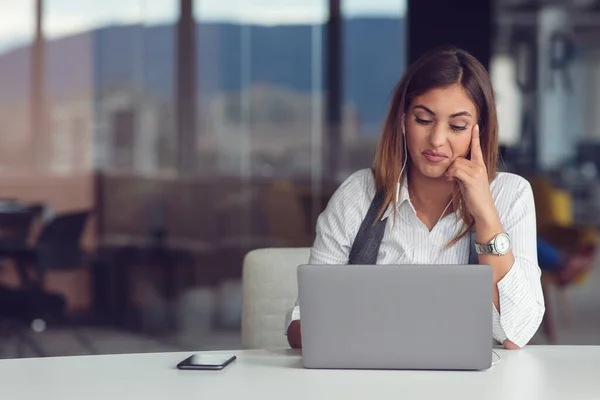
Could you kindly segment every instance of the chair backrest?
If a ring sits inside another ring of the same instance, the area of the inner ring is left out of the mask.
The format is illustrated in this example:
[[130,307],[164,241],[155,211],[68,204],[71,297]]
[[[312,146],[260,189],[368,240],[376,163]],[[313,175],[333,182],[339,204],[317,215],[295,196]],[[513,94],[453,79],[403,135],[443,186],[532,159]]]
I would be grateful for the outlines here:
[[31,204],[24,207],[24,210],[28,211],[34,215],[36,217],[42,217],[46,209],[46,207],[42,204]]
[[38,266],[44,269],[57,268],[70,268],[83,266],[81,263],[83,254],[81,246],[81,241],[86,224],[90,215],[90,211],[85,210],[60,214],[47,223],[42,229],[36,245],[38,257]]
[[571,195],[564,190],[554,187],[549,179],[543,176],[531,178],[530,181],[534,195],[537,223],[538,227],[550,225],[569,226],[573,225],[573,201]]
[[276,348],[289,347],[284,333],[286,313],[293,307],[297,299],[297,267],[308,262],[310,253],[310,248],[271,248],[254,250],[248,253],[244,259],[243,276],[242,343],[245,348],[257,349],[264,348]]
[[17,211],[0,212],[0,242],[4,245],[13,245],[24,246],[28,239],[35,220],[40,215],[32,210],[23,208]]

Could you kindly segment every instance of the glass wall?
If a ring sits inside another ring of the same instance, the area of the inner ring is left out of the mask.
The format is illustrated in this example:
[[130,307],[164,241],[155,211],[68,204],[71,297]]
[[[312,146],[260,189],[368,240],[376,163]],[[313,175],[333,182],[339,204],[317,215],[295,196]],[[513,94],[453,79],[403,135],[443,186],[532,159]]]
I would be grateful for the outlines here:
[[[311,223],[321,206],[321,167],[324,114],[324,23],[327,17],[327,0],[297,1],[218,1],[208,0],[195,3],[197,50],[197,130],[196,135],[198,168],[196,181],[205,188],[204,209],[196,213],[206,228],[203,237],[214,248],[204,263],[220,264],[221,269],[217,292],[227,291],[241,293],[241,266],[245,255],[251,248],[279,246],[309,246],[312,240]],[[230,302],[220,308],[217,318],[221,326],[239,326],[241,303]]]
[[249,2],[208,0],[199,2],[195,12],[198,23],[198,77],[199,119],[198,144],[201,154],[202,174],[217,174],[233,176],[280,177],[311,176],[311,153],[318,153],[322,122],[323,26],[328,5],[322,0],[304,2],[276,1],[261,1]]
[[[100,352],[215,348],[222,346],[239,347],[242,261],[249,250],[265,247],[309,247],[312,243],[316,219],[341,181],[357,169],[369,167],[390,94],[405,67],[405,0],[370,2],[342,0],[337,39],[327,36],[330,12],[328,0],[189,0],[117,1],[34,0],[18,2],[0,2],[0,15],[11,17],[0,28],[0,179],[7,204],[23,207],[40,203],[45,211],[42,226],[65,214],[82,210],[91,213],[78,237],[91,261],[65,272],[48,271],[50,288],[65,297],[69,316],[85,316],[93,326],[101,321],[116,335],[134,334],[131,346],[102,348]],[[331,154],[327,147],[331,127],[327,122],[327,110],[340,106],[340,143]],[[340,105],[330,101],[328,77],[341,78]],[[341,159],[336,176],[327,174],[327,161],[332,153]],[[20,282],[16,274],[0,268],[0,285]],[[142,344],[139,332],[178,344]],[[65,339],[64,354],[74,354],[76,345]],[[334,69],[326,71],[334,53],[341,55]],[[92,343],[98,335],[92,326],[90,332]],[[40,237],[32,230],[32,244]],[[41,341],[54,339],[42,333]]]
[[5,2],[0,3],[2,15],[5,20],[0,27],[0,160],[0,166],[5,170],[23,164],[22,160],[25,156],[29,144],[31,127],[29,123],[31,78],[31,53],[26,46],[34,39],[35,26],[33,17],[34,13],[34,5],[32,1],[12,2]]
[[342,138],[343,148],[341,177],[347,176],[356,170],[371,167],[375,149],[387,111],[392,90],[400,79],[406,66],[407,42],[405,36],[406,22],[405,17],[407,4],[407,0],[389,1],[381,0],[377,1],[346,0],[342,2],[343,28],[343,70],[344,80],[343,93],[344,103]]

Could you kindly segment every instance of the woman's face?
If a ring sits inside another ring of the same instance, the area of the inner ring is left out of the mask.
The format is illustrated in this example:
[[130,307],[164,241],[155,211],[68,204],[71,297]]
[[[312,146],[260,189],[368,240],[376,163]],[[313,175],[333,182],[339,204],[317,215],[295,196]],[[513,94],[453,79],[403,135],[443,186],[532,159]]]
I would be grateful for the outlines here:
[[456,158],[469,156],[473,127],[478,121],[476,107],[461,85],[456,84],[445,88],[433,89],[415,98],[410,105],[405,117],[406,136],[409,154],[413,170],[429,178],[443,178],[446,171]]

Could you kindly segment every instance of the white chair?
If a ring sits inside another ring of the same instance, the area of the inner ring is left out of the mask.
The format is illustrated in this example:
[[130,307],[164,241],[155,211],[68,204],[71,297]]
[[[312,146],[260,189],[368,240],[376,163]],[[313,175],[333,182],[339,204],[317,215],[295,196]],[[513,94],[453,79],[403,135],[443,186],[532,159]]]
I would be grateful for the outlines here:
[[243,277],[242,338],[243,347],[251,349],[278,348],[288,347],[287,338],[284,334],[286,313],[294,306],[297,298],[297,267],[308,262],[310,253],[310,248],[269,248],[253,250],[245,256],[243,267]]

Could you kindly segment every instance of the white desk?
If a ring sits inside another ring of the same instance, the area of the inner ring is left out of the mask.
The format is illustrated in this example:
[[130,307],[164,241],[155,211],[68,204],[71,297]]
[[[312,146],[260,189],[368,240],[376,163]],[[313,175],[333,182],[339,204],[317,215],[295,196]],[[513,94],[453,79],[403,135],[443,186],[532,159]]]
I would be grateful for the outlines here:
[[476,399],[539,400],[600,399],[600,347],[530,346],[520,351],[495,350],[503,359],[488,371],[466,372],[326,370],[307,370],[302,368],[299,354],[290,350],[256,351],[233,351],[239,359],[222,371],[179,371],[174,366],[190,353],[171,353],[4,360],[0,361],[0,391],[2,399],[46,400],[53,399],[138,399],[142,400],[165,399],[206,399],[210,400],[233,399],[289,400],[338,399]]

